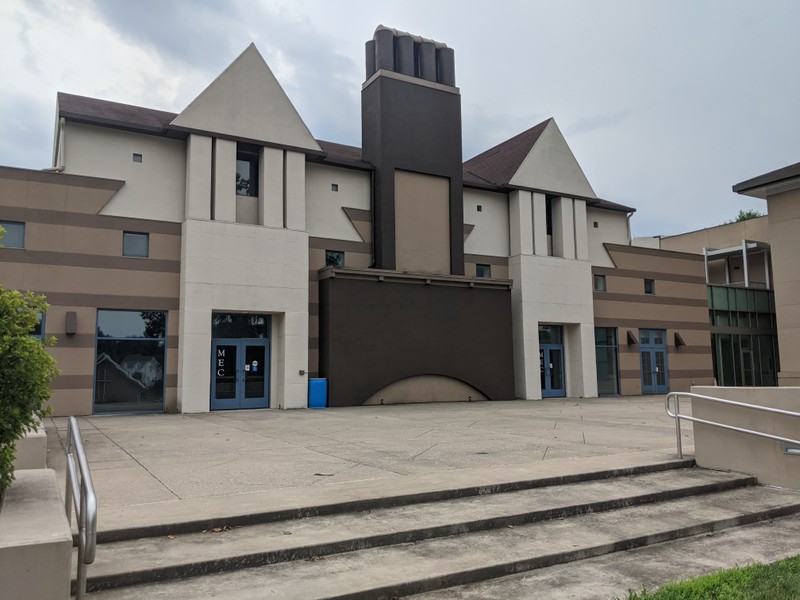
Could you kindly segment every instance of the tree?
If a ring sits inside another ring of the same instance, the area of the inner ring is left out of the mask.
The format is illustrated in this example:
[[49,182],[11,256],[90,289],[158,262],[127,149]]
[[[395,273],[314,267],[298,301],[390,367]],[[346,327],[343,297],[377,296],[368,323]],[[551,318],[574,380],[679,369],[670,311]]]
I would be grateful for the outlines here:
[[764,216],[764,214],[754,209],[741,209],[734,220],[727,222],[730,223],[739,222],[748,220]]
[[[13,462],[16,454],[15,443],[29,431],[33,431],[50,410],[44,406],[51,394],[49,384],[58,374],[53,357],[48,354],[44,346],[54,344],[54,337],[44,341],[31,335],[48,308],[44,297],[31,292],[7,290],[0,285],[0,495],[8,488],[13,480]],[[3,231],[0,227],[0,240]]]

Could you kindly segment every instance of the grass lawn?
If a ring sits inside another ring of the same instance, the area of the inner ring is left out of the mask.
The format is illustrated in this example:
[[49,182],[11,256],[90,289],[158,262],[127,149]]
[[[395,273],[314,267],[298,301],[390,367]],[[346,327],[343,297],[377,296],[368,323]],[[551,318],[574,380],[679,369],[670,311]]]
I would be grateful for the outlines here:
[[655,591],[630,592],[624,600],[800,600],[800,555],[767,565],[756,565],[722,571],[717,573],[663,586]]

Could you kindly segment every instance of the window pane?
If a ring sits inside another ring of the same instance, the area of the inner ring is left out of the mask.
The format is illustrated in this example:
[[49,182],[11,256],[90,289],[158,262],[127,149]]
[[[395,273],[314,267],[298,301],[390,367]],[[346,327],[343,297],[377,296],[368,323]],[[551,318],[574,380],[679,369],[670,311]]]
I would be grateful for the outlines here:
[[164,338],[166,330],[166,312],[160,311],[132,311],[98,310],[97,337],[136,338]]
[[476,264],[476,277],[483,278],[491,278],[491,269],[490,265]]
[[212,318],[212,337],[217,338],[269,338],[269,329],[270,321],[268,315],[256,314],[226,313],[213,313]]
[[330,266],[339,268],[343,268],[345,264],[344,257],[344,252],[340,251],[326,250],[325,252],[326,266]]
[[24,248],[24,237],[25,227],[24,223],[16,222],[0,221],[0,225],[5,231],[0,240],[0,246],[8,248]]
[[95,412],[122,412],[163,410],[165,365],[165,341],[142,340],[115,340],[99,339],[97,343],[97,355],[95,373]]
[[149,234],[145,233],[141,233],[123,232],[123,256],[136,257],[148,257],[149,253]]
[[606,291],[606,277],[603,275],[594,275],[594,291]]
[[246,196],[254,197],[258,196],[258,153],[244,150],[237,151],[236,170],[236,194]]

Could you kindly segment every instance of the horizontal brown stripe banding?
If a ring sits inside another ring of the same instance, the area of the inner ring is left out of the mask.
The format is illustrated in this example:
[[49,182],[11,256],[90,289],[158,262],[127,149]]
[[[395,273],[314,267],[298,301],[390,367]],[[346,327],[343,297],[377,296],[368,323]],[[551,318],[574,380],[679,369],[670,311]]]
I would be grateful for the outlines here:
[[359,242],[344,240],[340,240],[325,238],[309,237],[309,247],[314,249],[331,250],[362,253],[371,255],[372,251],[372,244],[368,242]]
[[485,255],[465,254],[464,259],[465,263],[485,264],[503,266],[508,266],[508,257],[501,257]]
[[50,292],[39,290],[32,290],[37,293],[45,295],[47,302],[52,305],[89,307],[105,309],[150,310],[179,310],[179,298],[136,296],[128,296]]
[[706,281],[704,276],[696,276],[650,271],[619,269],[611,267],[592,267],[593,274],[627,278],[648,279],[652,279],[656,281],[667,281],[700,284],[706,285]]
[[[709,378],[713,377],[713,372],[711,369],[705,370],[674,370],[668,369],[667,372],[668,379],[688,379]],[[629,379],[640,380],[641,378],[641,372],[638,370],[620,370],[620,379],[631,380]]]
[[[55,347],[72,348],[94,348],[96,343],[96,338],[95,334],[87,334],[76,334],[72,335],[60,334],[55,334],[56,340]],[[174,335],[172,336],[167,336],[167,348],[177,348],[178,344],[179,336]],[[52,335],[48,331],[48,335]]]
[[594,319],[596,327],[613,327],[637,329],[641,328],[652,329],[666,329],[673,330],[677,329],[702,330],[709,330],[709,325],[707,321],[697,322],[672,321],[668,320],[663,321],[650,319],[630,319],[597,317]]
[[629,294],[602,292],[595,291],[593,295],[594,300],[602,300],[616,302],[626,302],[656,304],[667,306],[691,306],[702,307],[707,309],[708,303],[706,298],[699,299],[695,298],[690,298],[670,297],[644,294]]
[[103,189],[113,191],[118,191],[124,185],[124,181],[87,176],[41,171],[10,167],[0,167],[0,178],[41,183],[64,185],[94,189]]
[[[70,389],[93,389],[94,383],[94,374],[88,375],[62,375],[54,379],[51,384],[51,389],[57,389],[61,390]],[[91,367],[93,365],[87,365]]]
[[179,223],[124,217],[70,212],[42,209],[2,206],[0,210],[0,217],[11,220],[78,227],[120,230],[132,230],[138,232],[157,233],[181,236],[181,224]]
[[610,252],[616,252],[626,254],[634,254],[665,258],[676,260],[704,261],[703,255],[679,251],[650,248],[639,246],[624,245],[609,243],[604,243],[606,250]]
[[342,209],[345,213],[348,218],[353,222],[362,222],[371,223],[371,211],[366,209],[360,209],[348,207],[342,207]]
[[[62,375],[54,379],[50,387],[55,390],[66,390],[83,389],[92,390],[94,386],[94,374],[90,375]],[[166,387],[171,388],[177,387],[177,382],[178,378],[177,374],[166,374]]]
[[181,261],[141,258],[46,251],[11,249],[0,249],[0,259],[5,262],[59,266],[98,268],[155,272],[180,273]]

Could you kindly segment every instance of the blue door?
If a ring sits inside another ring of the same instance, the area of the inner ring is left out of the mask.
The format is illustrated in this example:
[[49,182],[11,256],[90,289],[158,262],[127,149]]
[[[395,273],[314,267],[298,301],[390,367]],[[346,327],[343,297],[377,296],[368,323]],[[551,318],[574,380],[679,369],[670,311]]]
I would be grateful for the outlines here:
[[564,364],[563,360],[564,354],[563,344],[544,344],[540,343],[540,369],[542,397],[563,397],[567,394],[565,392],[564,375]]
[[642,394],[665,394],[669,392],[667,357],[666,331],[658,329],[641,329],[639,333],[641,364]]
[[212,365],[211,410],[258,408],[267,408],[269,404],[269,376],[270,354],[269,339],[213,339],[212,344]]

